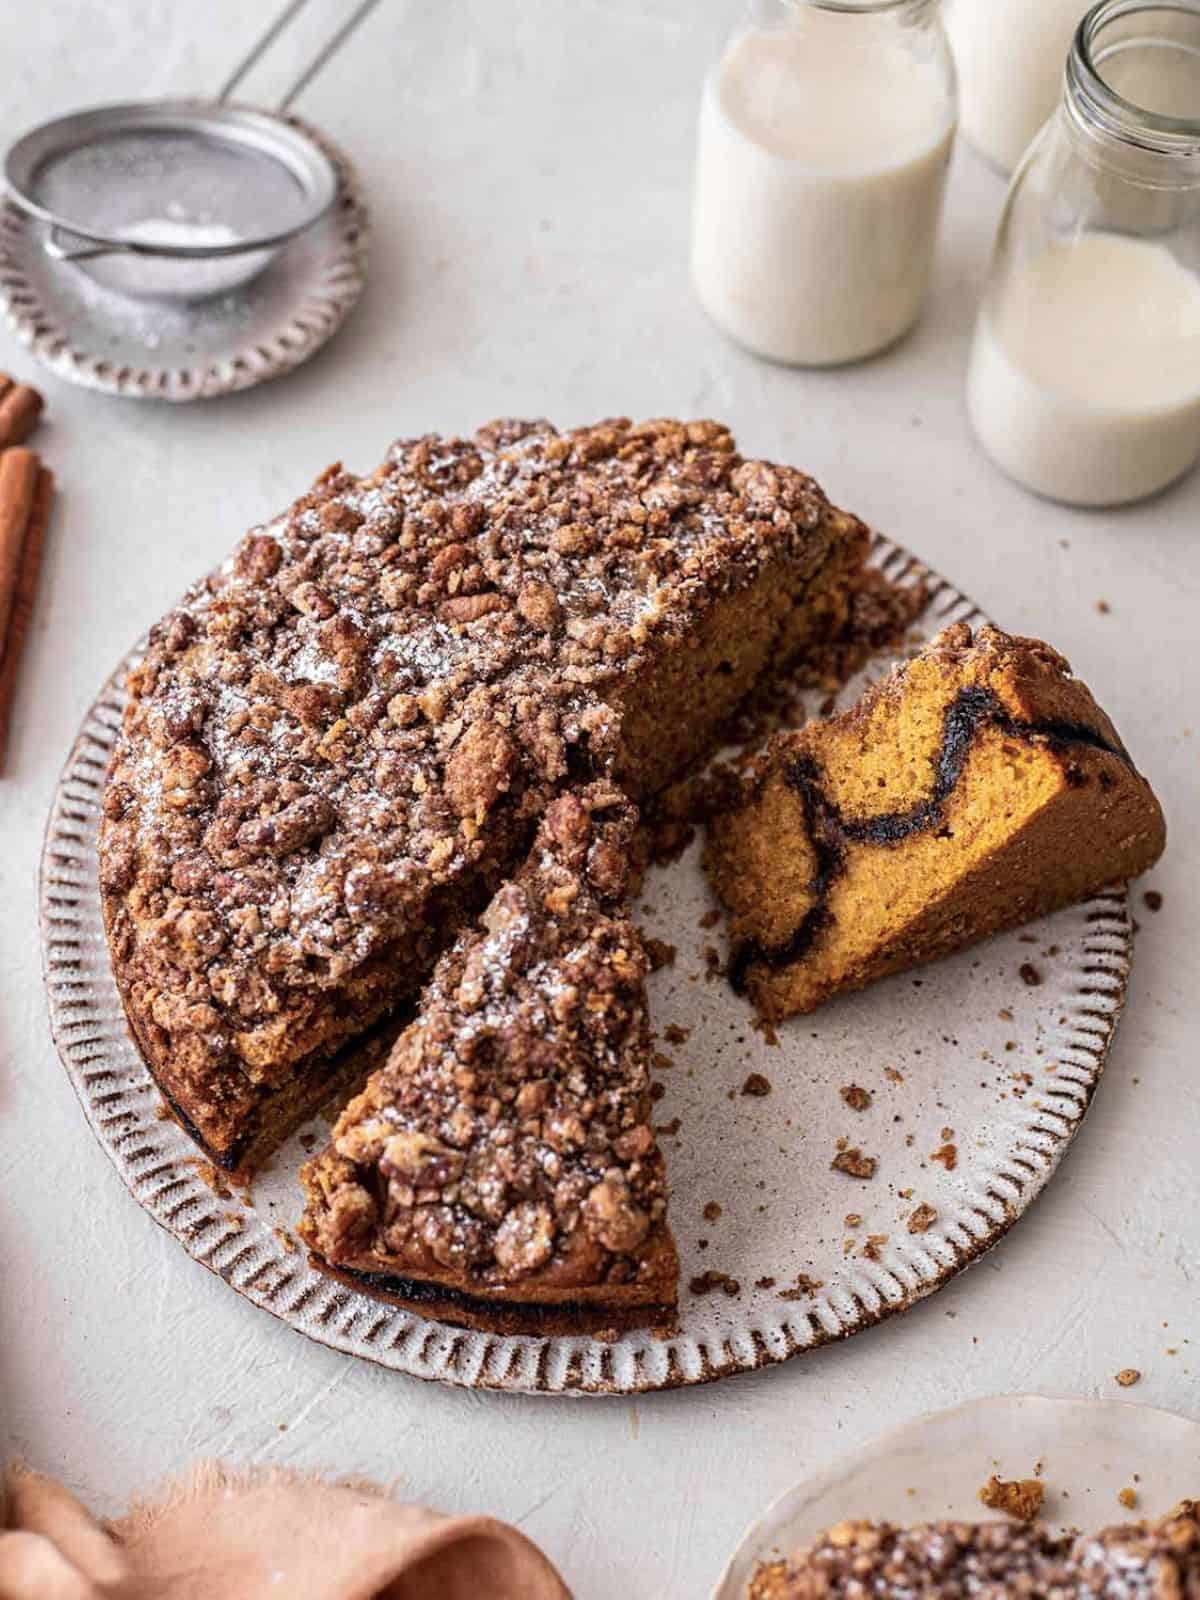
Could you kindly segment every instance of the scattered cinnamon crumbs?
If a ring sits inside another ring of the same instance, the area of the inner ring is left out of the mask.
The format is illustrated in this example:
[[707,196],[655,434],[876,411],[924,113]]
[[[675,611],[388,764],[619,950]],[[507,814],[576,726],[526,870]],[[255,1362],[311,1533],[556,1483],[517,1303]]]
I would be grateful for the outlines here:
[[759,1098],[767,1097],[773,1089],[770,1080],[760,1073],[755,1072],[749,1074],[742,1086],[741,1095]]
[[691,1279],[689,1283],[689,1289],[693,1295],[702,1296],[719,1289],[730,1298],[740,1295],[741,1287],[739,1282],[726,1273],[707,1269],[705,1272]]
[[1159,891],[1153,890],[1146,890],[1142,896],[1143,902],[1147,909],[1155,913],[1161,910],[1164,900],[1163,894]]
[[877,1169],[877,1158],[865,1155],[858,1147],[848,1147],[837,1152],[831,1163],[831,1169],[856,1178],[865,1179],[873,1178]]
[[1000,1512],[1016,1521],[1031,1522],[1040,1517],[1045,1497],[1045,1485],[1036,1478],[1006,1481],[993,1474],[987,1483],[978,1490],[978,1497],[982,1504],[989,1509]]
[[1028,986],[1039,986],[1043,981],[1042,976],[1038,969],[1030,962],[1024,962],[1019,969],[1019,974],[1023,982]]
[[670,1044],[678,1046],[684,1044],[690,1036],[691,1030],[687,1027],[673,1023],[667,1025],[663,1031],[663,1037]]
[[909,1216],[907,1227],[910,1234],[921,1234],[927,1231],[937,1219],[938,1213],[934,1207],[926,1203],[920,1203]]
[[1125,1368],[1118,1372],[1115,1377],[1115,1381],[1119,1386],[1127,1388],[1137,1384],[1140,1380],[1142,1375],[1139,1369]]
[[868,1090],[856,1084],[852,1083],[841,1087],[840,1095],[845,1104],[851,1109],[857,1112],[862,1112],[868,1109],[873,1103],[873,1096]]
[[1135,1510],[1138,1504],[1138,1494],[1132,1487],[1127,1487],[1120,1490],[1117,1497],[1120,1504],[1127,1510]]
[[947,1172],[955,1170],[958,1158],[956,1145],[952,1143],[945,1143],[938,1149],[931,1153],[929,1160],[942,1164]]
[[710,1222],[714,1222],[720,1218],[722,1214],[722,1207],[718,1202],[710,1201],[704,1205],[702,1213],[705,1220]]
[[677,950],[673,944],[651,937],[644,937],[643,942],[650,965],[652,971],[656,972],[667,966],[673,966],[676,960]]
[[824,1285],[824,1281],[815,1279],[805,1273],[801,1272],[796,1274],[794,1281],[794,1287],[779,1291],[779,1298],[784,1301],[793,1302],[801,1299],[813,1297]]

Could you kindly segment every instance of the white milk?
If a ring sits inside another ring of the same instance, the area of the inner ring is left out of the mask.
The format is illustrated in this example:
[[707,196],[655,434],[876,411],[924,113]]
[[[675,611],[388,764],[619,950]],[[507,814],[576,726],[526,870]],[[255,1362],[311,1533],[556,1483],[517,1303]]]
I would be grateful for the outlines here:
[[914,323],[924,299],[938,227],[954,125],[948,85],[936,61],[904,51],[872,19],[815,10],[806,16],[803,34],[753,30],[735,39],[705,89],[700,125],[692,259],[695,285],[704,307],[725,333],[758,354],[789,363],[823,365],[853,361],[897,340]]
[[1014,168],[1030,142],[1056,108],[1061,97],[1066,58],[1075,32],[1088,7],[1088,0],[951,0],[944,17],[958,71],[962,130],[969,140],[989,161],[1008,173]]
[[977,329],[968,378],[968,409],[979,440],[1004,471],[1040,494],[1079,505],[1112,505],[1139,499],[1162,488],[1186,471],[1200,454],[1200,280],[1180,266],[1163,246],[1116,234],[1095,233],[1073,244],[1054,245],[1028,263],[1010,268],[996,305],[986,304]]

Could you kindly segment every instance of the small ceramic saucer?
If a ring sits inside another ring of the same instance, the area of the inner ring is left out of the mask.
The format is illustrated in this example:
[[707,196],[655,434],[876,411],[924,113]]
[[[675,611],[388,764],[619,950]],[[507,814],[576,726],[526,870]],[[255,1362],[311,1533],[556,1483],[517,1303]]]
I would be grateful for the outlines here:
[[366,274],[368,221],[359,181],[349,160],[312,126],[295,117],[286,121],[310,138],[331,161],[338,177],[334,204],[311,226],[285,244],[249,282],[197,299],[133,296],[108,285],[84,263],[57,259],[46,250],[47,224],[6,200],[0,208],[0,310],[19,339],[56,375],[80,385],[131,398],[186,402],[244,389],[286,373],[305,361],[335,333],[361,294]]

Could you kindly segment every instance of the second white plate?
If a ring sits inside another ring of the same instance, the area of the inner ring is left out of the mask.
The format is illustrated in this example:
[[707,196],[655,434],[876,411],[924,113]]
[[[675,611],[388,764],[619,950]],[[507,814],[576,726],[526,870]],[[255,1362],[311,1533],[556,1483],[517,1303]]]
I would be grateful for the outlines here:
[[[1180,1499],[1200,1495],[1200,1423],[1162,1410],[1114,1400],[1085,1400],[1018,1395],[987,1398],[923,1417],[868,1444],[787,1491],[747,1532],[714,1592],[713,1600],[743,1600],[756,1563],[792,1554],[839,1521],[858,1518],[906,1524],[944,1520],[983,1521],[992,1517],[978,1501],[978,1490],[993,1473],[1007,1479],[1041,1476],[1046,1485],[1045,1520],[1051,1527],[1093,1529],[1164,1514]],[[1116,1496],[1125,1488],[1137,1490],[1137,1509],[1125,1510]]]

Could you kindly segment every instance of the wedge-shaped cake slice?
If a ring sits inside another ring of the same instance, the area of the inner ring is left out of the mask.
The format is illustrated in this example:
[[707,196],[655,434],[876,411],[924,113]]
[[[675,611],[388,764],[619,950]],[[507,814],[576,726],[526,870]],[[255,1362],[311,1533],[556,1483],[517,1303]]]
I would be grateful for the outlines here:
[[663,1163],[651,1124],[645,953],[625,906],[636,871],[636,813],[617,790],[594,786],[551,803],[527,862],[441,960],[391,1058],[341,1114],[330,1145],[303,1169],[308,1206],[300,1231],[321,1266],[396,1302],[444,1320],[496,1330],[540,1332],[669,1323],[674,1313],[678,1265],[667,1223]]
[[595,777],[614,778],[636,799],[655,792],[711,746],[722,724],[767,672],[805,653],[844,619],[867,545],[863,524],[834,509],[803,473],[741,459],[727,430],[713,422],[612,421],[561,435],[546,423],[496,423],[468,439],[428,437],[397,443],[383,466],[363,479],[333,468],[289,512],[247,537],[230,560],[161,621],[129,682],[130,700],[104,800],[99,872],[113,966],[133,1031],[160,1088],[213,1160],[228,1168],[254,1164],[342,1074],[339,1053],[415,994],[443,951],[526,854],[538,820],[555,795]]
[[863,1521],[839,1523],[793,1559],[759,1564],[750,1582],[747,1600],[917,1600],[959,1600],[968,1595],[980,1600],[1185,1600],[1200,1593],[1200,1509],[1194,1501],[1184,1501],[1158,1523],[1125,1523],[1078,1537],[1027,1524],[946,1522],[905,1528]]
[[729,912],[732,979],[768,1018],[810,1011],[831,995],[938,956],[1145,871],[1165,847],[1165,826],[1159,803],[1091,694],[1050,646],[983,627],[973,641],[969,627],[958,623],[841,714],[774,738],[756,765],[745,804],[715,821],[706,856],[711,881]]

